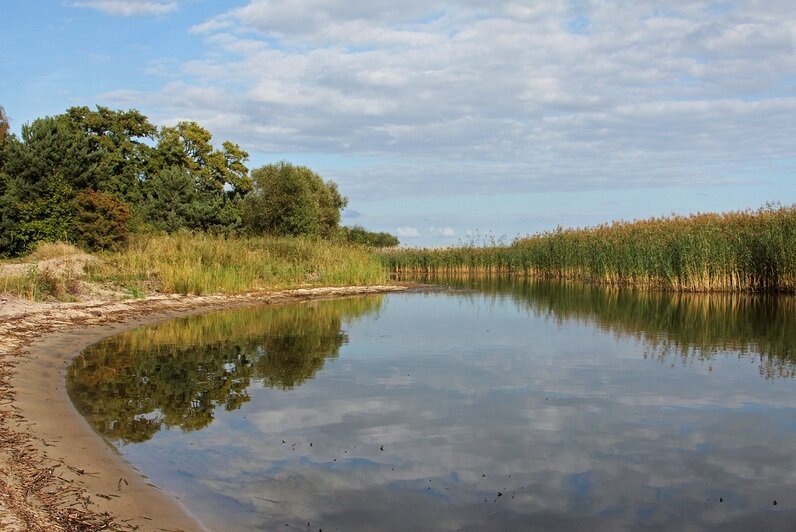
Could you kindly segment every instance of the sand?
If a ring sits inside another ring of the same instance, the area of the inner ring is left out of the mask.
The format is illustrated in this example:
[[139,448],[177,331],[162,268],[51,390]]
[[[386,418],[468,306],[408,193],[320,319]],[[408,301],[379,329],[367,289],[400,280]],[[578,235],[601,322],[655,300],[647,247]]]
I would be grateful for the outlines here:
[[232,296],[157,296],[135,301],[86,301],[78,303],[41,303],[0,296],[0,530],[203,530],[201,524],[192,517],[176,498],[152,485],[99,436],[75,410],[64,389],[64,372],[69,362],[90,344],[129,329],[163,320],[221,309],[403,290],[400,286],[312,288]]

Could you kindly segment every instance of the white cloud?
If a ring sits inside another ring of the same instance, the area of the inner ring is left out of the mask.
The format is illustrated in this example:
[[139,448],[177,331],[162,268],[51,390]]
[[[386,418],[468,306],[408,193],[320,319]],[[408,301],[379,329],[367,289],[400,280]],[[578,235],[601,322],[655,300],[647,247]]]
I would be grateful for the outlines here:
[[[215,132],[260,153],[347,153],[376,162],[330,175],[344,189],[375,197],[386,194],[484,193],[657,186],[674,184],[723,184],[736,182],[745,170],[786,162],[780,172],[792,171],[796,146],[796,92],[792,80],[796,78],[796,15],[785,0],[751,0],[719,5],[710,1],[677,2],[662,9],[659,2],[547,2],[529,6],[522,2],[461,0],[441,7],[417,0],[397,3],[381,0],[365,3],[342,0],[253,0],[191,28],[205,39],[207,54],[183,63],[179,80],[146,97],[165,122],[181,117],[214,121]],[[175,2],[118,2],[79,3],[169,7]]]
[[417,228],[405,226],[403,227],[397,227],[396,232],[397,236],[403,238],[417,238],[420,236],[419,232]]
[[442,237],[451,238],[457,235],[454,229],[448,226],[444,227],[430,227],[429,231],[432,236],[438,237]]
[[173,12],[178,9],[178,2],[174,1],[144,0],[84,0],[71,3],[73,7],[89,8],[94,9],[108,14],[120,16],[147,15],[161,15]]

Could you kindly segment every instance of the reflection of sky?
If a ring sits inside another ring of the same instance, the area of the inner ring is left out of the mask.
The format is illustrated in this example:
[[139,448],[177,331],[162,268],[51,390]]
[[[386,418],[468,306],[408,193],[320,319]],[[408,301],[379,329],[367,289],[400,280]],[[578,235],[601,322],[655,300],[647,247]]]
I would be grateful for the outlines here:
[[348,326],[349,341],[315,378],[288,392],[252,386],[251,401],[234,412],[216,410],[216,420],[204,430],[184,434],[177,430],[158,433],[149,443],[125,446],[121,452],[155,483],[176,494],[210,526],[218,530],[291,528],[334,530],[511,530],[524,529],[613,530],[620,528],[712,529],[790,528],[796,520],[796,404],[793,379],[763,380],[749,358],[719,357],[709,363],[663,364],[644,359],[645,344],[585,324],[540,318],[518,311],[508,299],[485,300],[440,294],[389,295],[379,316],[369,316]]

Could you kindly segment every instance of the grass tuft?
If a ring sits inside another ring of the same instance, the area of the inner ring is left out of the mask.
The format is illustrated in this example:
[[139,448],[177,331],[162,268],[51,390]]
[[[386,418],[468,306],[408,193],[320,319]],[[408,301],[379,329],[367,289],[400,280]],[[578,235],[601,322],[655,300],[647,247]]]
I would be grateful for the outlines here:
[[32,300],[40,300],[55,299],[61,301],[74,301],[81,291],[80,277],[71,270],[57,271],[51,268],[38,269],[35,265],[31,265],[21,274],[13,274],[0,276],[0,293],[6,293]]
[[74,255],[82,255],[86,253],[78,248],[70,244],[62,242],[40,242],[30,254],[22,259],[28,261],[42,261]]

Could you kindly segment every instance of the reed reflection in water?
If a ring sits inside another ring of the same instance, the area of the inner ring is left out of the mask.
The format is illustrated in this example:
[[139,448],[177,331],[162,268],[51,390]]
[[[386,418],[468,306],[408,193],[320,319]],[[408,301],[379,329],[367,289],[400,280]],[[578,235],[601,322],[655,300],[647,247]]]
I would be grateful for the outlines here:
[[647,355],[664,362],[677,358],[683,363],[709,362],[719,355],[743,356],[759,363],[761,376],[765,378],[796,377],[796,297],[789,295],[763,295],[739,293],[677,293],[614,288],[570,282],[546,281],[531,278],[499,276],[427,276],[416,279],[421,282],[444,286],[454,290],[464,290],[462,297],[494,299],[508,297],[521,309],[538,318],[544,317],[553,318],[560,324],[569,321],[593,324],[620,337],[629,336],[644,342],[648,347]]

